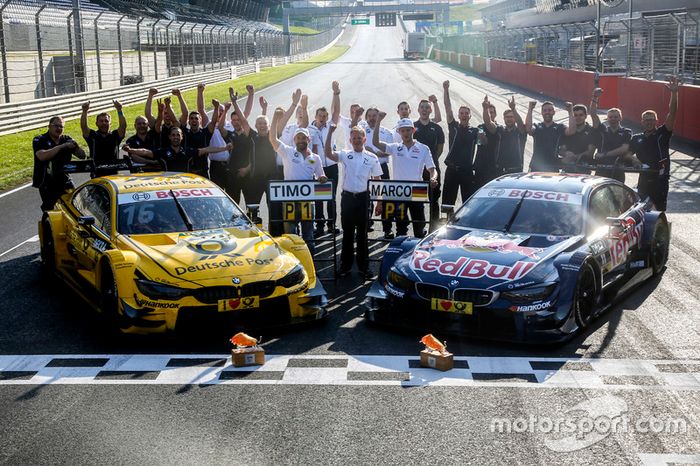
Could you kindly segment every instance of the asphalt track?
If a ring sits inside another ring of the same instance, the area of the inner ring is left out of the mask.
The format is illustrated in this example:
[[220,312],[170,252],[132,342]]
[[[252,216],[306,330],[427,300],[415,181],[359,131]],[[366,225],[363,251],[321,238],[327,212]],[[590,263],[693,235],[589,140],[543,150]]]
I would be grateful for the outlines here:
[[[37,190],[26,188],[0,197],[0,300],[2,304],[0,334],[0,462],[9,464],[102,463],[138,464],[295,463],[369,463],[522,464],[545,463],[602,464],[700,464],[700,311],[697,288],[700,277],[700,241],[697,236],[700,183],[697,158],[677,151],[672,154],[673,164],[668,215],[674,226],[668,268],[660,278],[647,283],[596,321],[591,329],[565,345],[543,348],[454,339],[447,343],[460,362],[454,372],[443,374],[415,368],[421,332],[396,333],[368,326],[361,318],[365,286],[357,275],[326,286],[331,297],[330,318],[324,325],[264,336],[269,362],[256,372],[234,371],[224,357],[230,348],[223,333],[176,338],[140,338],[117,336],[64,286],[47,287],[38,274],[38,244],[35,240],[39,201]],[[330,106],[332,80],[341,81],[343,111],[353,102],[377,106],[389,113],[387,126],[393,126],[396,104],[405,99],[416,109],[418,101],[434,92],[442,102],[442,81],[450,78],[454,107],[464,101],[477,111],[486,92],[501,112],[513,92],[523,114],[531,96],[427,61],[403,62],[399,29],[359,28],[349,52],[338,60],[261,92],[273,106],[288,106],[292,91],[300,86],[310,97],[310,107]],[[676,421],[686,428],[643,432],[636,421]],[[581,422],[574,434],[548,429],[547,420]],[[526,423],[508,433],[492,428],[499,419]],[[605,421],[630,420],[626,427],[606,428]],[[599,421],[598,433],[586,428],[588,420]]]

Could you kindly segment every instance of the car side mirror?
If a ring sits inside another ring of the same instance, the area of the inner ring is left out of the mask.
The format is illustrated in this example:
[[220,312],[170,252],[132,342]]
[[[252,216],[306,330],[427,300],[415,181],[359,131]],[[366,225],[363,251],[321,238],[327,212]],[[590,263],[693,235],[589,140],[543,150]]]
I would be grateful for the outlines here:
[[78,224],[85,227],[89,227],[95,225],[95,217],[91,216],[80,216],[78,219]]

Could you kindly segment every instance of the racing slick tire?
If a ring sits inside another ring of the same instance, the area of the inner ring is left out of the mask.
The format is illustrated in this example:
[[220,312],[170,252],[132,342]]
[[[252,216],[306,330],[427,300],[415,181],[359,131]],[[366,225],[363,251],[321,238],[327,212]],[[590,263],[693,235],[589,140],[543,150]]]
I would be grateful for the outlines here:
[[665,219],[660,219],[656,223],[650,249],[650,263],[653,276],[659,275],[664,269],[668,259],[670,243],[670,233],[668,224]]
[[595,314],[595,307],[597,292],[596,273],[594,267],[590,262],[586,261],[583,265],[578,280],[574,295],[573,308],[574,315],[577,325],[581,328],[585,328],[589,325]]
[[51,224],[47,216],[41,221],[42,235],[42,239],[40,247],[40,253],[42,269],[44,273],[48,275],[53,274],[55,270],[56,260],[55,247]]

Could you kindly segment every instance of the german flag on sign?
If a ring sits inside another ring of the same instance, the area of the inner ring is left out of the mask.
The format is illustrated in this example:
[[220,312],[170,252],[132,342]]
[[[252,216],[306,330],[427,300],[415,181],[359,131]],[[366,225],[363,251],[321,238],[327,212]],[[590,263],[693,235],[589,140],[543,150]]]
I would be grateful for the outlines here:
[[415,198],[426,199],[428,196],[428,192],[427,187],[418,187],[418,186],[412,188],[412,197]]
[[314,187],[314,192],[315,196],[331,196],[331,185],[329,184],[315,184]]

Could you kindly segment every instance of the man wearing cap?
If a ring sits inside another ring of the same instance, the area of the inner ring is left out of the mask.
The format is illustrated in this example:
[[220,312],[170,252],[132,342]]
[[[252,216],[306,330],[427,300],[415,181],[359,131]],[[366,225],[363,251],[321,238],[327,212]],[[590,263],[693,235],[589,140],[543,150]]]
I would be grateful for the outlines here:
[[[321,183],[326,183],[328,179],[324,173],[320,157],[309,149],[310,135],[307,128],[298,128],[294,135],[294,147],[285,144],[277,137],[279,123],[284,115],[284,109],[278,107],[275,111],[269,133],[269,139],[272,146],[282,159],[285,181],[304,180],[317,180]],[[302,238],[306,241],[312,254],[315,250],[313,242],[314,236],[314,227],[311,221],[301,221]],[[285,233],[294,233],[297,227],[296,222],[284,222]]]
[[369,203],[368,184],[369,179],[379,179],[382,173],[377,156],[365,150],[366,135],[364,129],[359,126],[354,126],[350,133],[351,150],[333,151],[331,141],[337,125],[331,124],[324,148],[326,157],[342,164],[344,168],[343,189],[341,195],[341,221],[343,232],[341,263],[338,275],[342,277],[348,275],[352,267],[354,252],[353,239],[357,241],[357,261],[358,267],[365,280],[370,280],[374,278],[369,268],[369,258],[367,240],[367,224]]
[[[392,157],[392,172],[395,180],[416,181],[423,181],[423,172],[427,169],[431,188],[438,187],[438,174],[429,148],[425,145],[412,139],[415,128],[412,120],[406,118],[399,121],[398,130],[402,137],[402,142],[386,144],[379,140],[379,130],[381,126],[381,122],[386,116],[386,112],[380,112],[375,125],[372,144],[383,152]],[[410,212],[414,235],[420,238],[425,236],[425,220],[424,203],[409,203],[396,203],[396,211],[403,212],[403,217],[397,221],[397,236],[407,235],[409,221],[405,219],[406,207]]]

